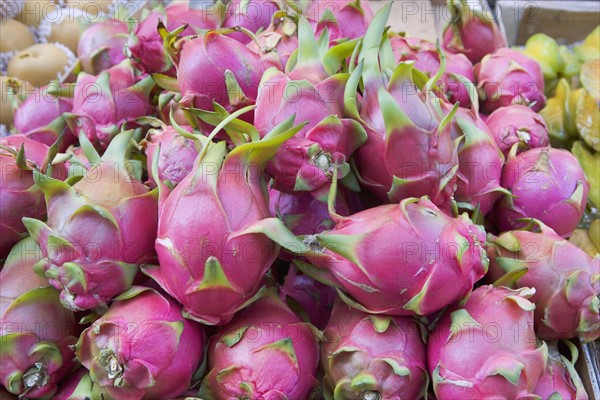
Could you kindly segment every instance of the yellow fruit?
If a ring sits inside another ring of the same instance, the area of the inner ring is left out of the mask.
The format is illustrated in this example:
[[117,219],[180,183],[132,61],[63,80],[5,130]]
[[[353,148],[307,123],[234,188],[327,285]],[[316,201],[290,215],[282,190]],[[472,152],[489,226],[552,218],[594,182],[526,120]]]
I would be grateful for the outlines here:
[[600,253],[600,219],[595,219],[591,224],[589,229],[588,234],[591,240],[594,244],[598,252],[599,251]]
[[589,202],[590,200],[595,207],[600,207],[600,174],[597,172],[600,171],[600,153],[596,152],[593,153],[586,149],[585,145],[580,140],[574,143],[571,151],[578,160],[587,177],[590,184],[590,190],[588,196]]
[[69,48],[72,52],[76,53],[79,40],[79,38],[83,30],[81,26],[81,22],[79,18],[63,18],[62,20],[56,23],[52,24],[50,33],[47,41],[52,43],[57,42],[62,44]]
[[584,251],[589,255],[593,257],[599,252],[592,241],[591,241],[587,231],[584,229],[576,229],[573,233],[569,239],[569,241],[577,246]]
[[16,107],[28,94],[33,92],[34,88],[27,82],[23,82],[11,77],[0,76],[0,124],[3,124],[10,128],[13,121],[13,114]]
[[13,76],[26,81],[37,87],[45,85],[57,78],[60,74],[64,72],[70,61],[68,56],[62,48],[52,44],[36,44],[18,53],[10,60],[7,70],[9,76]]
[[600,58],[600,24],[588,35],[583,44],[575,48],[575,50],[580,59],[584,62]]
[[20,13],[14,18],[29,26],[34,26],[36,27],[51,14],[57,12],[61,12],[58,4],[51,0],[24,0],[22,6]]
[[0,18],[0,52],[6,52],[22,50],[34,44],[35,40],[33,35],[26,25],[13,19],[8,19]]

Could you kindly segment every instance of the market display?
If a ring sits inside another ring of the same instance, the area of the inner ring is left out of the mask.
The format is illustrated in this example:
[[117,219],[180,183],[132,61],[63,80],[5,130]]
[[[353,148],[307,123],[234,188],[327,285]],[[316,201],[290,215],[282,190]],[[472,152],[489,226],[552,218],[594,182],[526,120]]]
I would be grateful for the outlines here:
[[119,400],[159,399],[252,400],[586,399],[593,398],[576,366],[580,348],[600,337],[600,25],[579,43],[565,44],[538,32],[522,47],[508,47],[505,35],[490,15],[470,8],[465,0],[448,0],[449,21],[437,43],[389,29],[392,2],[374,8],[368,0],[310,1],[288,0],[233,0],[201,3],[138,1],[61,2],[25,0],[0,4],[0,167],[0,399]]

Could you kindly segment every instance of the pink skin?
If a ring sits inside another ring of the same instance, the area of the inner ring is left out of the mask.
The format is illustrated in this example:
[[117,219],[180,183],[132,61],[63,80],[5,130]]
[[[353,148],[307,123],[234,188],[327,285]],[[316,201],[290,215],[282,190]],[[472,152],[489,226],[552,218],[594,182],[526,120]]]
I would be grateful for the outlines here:
[[[359,0],[360,10],[353,6],[354,0],[341,0],[333,2],[325,2],[317,0],[313,0],[309,5],[305,14],[314,29],[317,36],[321,34],[326,26],[328,28],[330,36],[330,41],[344,38],[349,39],[355,39],[364,36],[369,25],[373,17],[373,12],[368,0]],[[332,12],[337,21],[335,22],[329,22],[323,18],[326,11]]]
[[[262,277],[277,257],[278,249],[271,240],[261,234],[235,234],[240,230],[269,217],[268,203],[262,188],[262,176],[255,167],[250,167],[238,158],[228,158],[220,169],[218,161],[206,165],[197,161],[194,168],[166,198],[161,199],[156,249],[161,267],[147,268],[143,270],[159,283],[166,291],[180,302],[189,317],[211,325],[228,323],[236,311],[258,291]],[[215,274],[222,280],[214,284],[203,283],[203,279],[216,279]],[[215,263],[219,263],[225,278],[216,273],[218,267]],[[251,174],[246,179],[245,172]],[[222,283],[226,279],[230,285]]]
[[343,111],[338,96],[344,92],[337,77],[332,77],[313,85],[304,85],[290,78],[283,73],[271,69],[265,73],[262,79],[258,96],[256,100],[256,106],[254,123],[260,134],[264,137],[273,127],[296,114],[295,123],[309,122],[294,138],[304,138],[310,130],[325,118],[331,115],[343,116]]
[[444,49],[452,53],[463,54],[474,64],[480,61],[485,55],[493,53],[499,49],[507,47],[506,41],[495,22],[489,20],[480,15],[474,15],[472,12],[466,11],[467,7],[464,14],[460,20],[446,28],[443,34],[442,44]]
[[545,340],[568,339],[579,336],[583,341],[592,341],[600,337],[600,317],[597,306],[600,289],[596,283],[600,276],[600,257],[591,258],[587,253],[568,241],[563,239],[548,227],[543,226],[540,233],[525,231],[513,231],[503,234],[487,248],[491,260],[490,269],[490,278],[495,281],[508,272],[521,268],[528,268],[527,272],[515,282],[516,287],[531,287],[537,290],[530,300],[536,304],[535,317],[537,335]]
[[572,154],[565,150],[544,147],[532,149],[516,155],[510,154],[503,170],[501,184],[505,188],[511,192],[514,198],[505,196],[501,202],[497,203],[495,211],[496,221],[501,232],[524,227],[528,223],[518,219],[534,218],[541,221],[563,237],[568,237],[576,227],[584,213],[590,186],[584,173],[578,161]]
[[588,400],[588,396],[582,384],[581,380],[572,366],[567,367],[558,350],[555,346],[549,346],[549,358],[547,367],[544,373],[540,378],[536,387],[534,393],[544,399],[550,399],[558,393],[561,399],[567,399]]
[[517,50],[503,48],[483,58],[480,64],[476,65],[475,72],[483,112],[489,114],[497,109],[514,104],[523,104],[538,112],[544,107],[545,103],[543,74],[540,66],[537,62]]
[[[419,399],[425,393],[428,381],[427,373],[426,348],[417,324],[414,320],[406,317],[390,317],[384,316],[376,317],[351,308],[338,299],[334,306],[331,318],[324,331],[327,340],[321,346],[321,364],[325,374],[324,383],[325,390],[330,393],[334,392],[341,398],[360,398],[361,391],[352,390],[349,383],[357,374],[369,374],[375,381],[374,387],[370,387],[368,392],[374,395],[378,394],[382,399]],[[403,376],[396,373],[392,367],[394,364],[408,369],[409,373]],[[383,321],[390,322],[384,330],[375,326],[375,318],[379,318],[383,326]]]
[[[307,321],[314,325],[322,331],[329,320],[335,299],[337,295],[334,289],[317,281],[298,271],[293,267],[291,267],[280,290],[280,295],[283,301],[287,303],[293,310],[305,316]],[[296,310],[291,304],[291,300],[300,306],[302,310]]]
[[[434,43],[419,38],[403,37],[399,35],[394,35],[390,39],[395,58],[397,62],[406,61],[415,61],[415,67],[430,76],[436,75],[440,67],[440,58]],[[459,102],[461,107],[470,108],[471,104],[470,98],[467,90],[463,84],[450,75],[455,74],[461,75],[473,82],[475,82],[472,63],[464,55],[460,54],[446,53],[446,70],[441,78],[444,92],[448,100],[453,104]]]
[[112,67],[98,75],[94,76],[83,73],[79,75],[74,92],[72,113],[76,116],[77,127],[82,129],[92,143],[97,143],[102,147],[106,147],[114,135],[120,131],[121,125],[133,122],[136,118],[154,114],[154,109],[150,103],[149,92],[153,83],[149,76],[140,82],[129,60],[125,60],[119,64]]
[[[2,293],[0,299],[0,322],[3,351],[0,363],[0,382],[10,391],[11,374],[18,372],[27,376],[35,371],[40,371],[40,380],[28,390],[23,379],[17,378],[14,382],[13,394],[24,395],[31,399],[48,398],[57,390],[57,383],[74,368],[73,351],[68,348],[76,342],[75,331],[76,323],[73,313],[63,308],[59,300],[59,292],[48,286],[47,281],[35,275],[33,266],[41,257],[39,250],[31,239],[26,239],[16,245],[0,273],[0,282],[2,286]],[[35,349],[42,342],[48,346],[42,349]],[[42,368],[36,367],[36,363],[40,363]],[[44,384],[44,376],[48,380]]]
[[[25,236],[27,231],[21,220],[24,216],[43,220],[46,215],[46,207],[43,193],[38,189],[32,187],[34,183],[32,171],[20,169],[16,163],[16,157],[4,149],[0,149],[0,164],[4,173],[3,179],[1,180],[0,199],[0,258],[6,258],[12,246]],[[0,144],[17,152],[23,146],[25,153],[25,158],[40,169],[49,150],[47,146],[24,135],[12,135],[1,139]],[[52,176],[56,178],[65,179],[67,175],[67,171],[63,163],[53,166]]]
[[[38,181],[47,198],[47,222],[30,219],[24,220],[29,232],[39,244],[45,257],[39,264],[40,270],[44,272],[50,284],[61,291],[61,300],[65,306],[73,310],[103,309],[114,298],[130,287],[140,264],[151,262],[155,259],[154,243],[157,224],[157,195],[130,175],[123,165],[124,159],[103,159],[88,170],[83,178],[72,186],[57,180]],[[124,132],[114,139],[111,145],[127,145],[128,137]],[[106,154],[115,153],[115,147],[108,147]]]
[[[226,13],[226,17],[223,23],[223,27],[234,27],[239,26],[247,29],[256,34],[260,29],[265,29],[270,25],[274,13],[280,9],[280,5],[277,1],[269,0],[252,0],[248,2],[247,10],[241,10],[242,0],[232,0],[228,5]],[[245,44],[251,42],[251,37],[241,32],[238,32],[227,35]]]
[[[445,214],[424,196],[420,199],[407,199],[396,205],[385,205],[362,211],[348,217],[340,218],[335,228],[305,240],[312,250],[305,255],[312,265],[298,264],[302,270],[340,289],[350,297],[348,301],[373,313],[406,316],[431,314],[462,298],[470,292],[474,283],[483,277],[487,269],[487,260],[482,245],[485,240],[485,233],[481,228],[471,224],[465,214],[457,220]],[[392,244],[382,251],[381,243]],[[459,258],[459,247],[463,254]],[[451,280],[454,285],[446,285]]]
[[164,47],[163,40],[160,35],[157,28],[160,19],[169,31],[173,31],[188,23],[188,27],[178,35],[182,37],[198,34],[218,27],[217,18],[201,10],[190,8],[186,2],[174,2],[162,11],[154,10],[143,20],[139,22],[127,40],[127,47],[135,66],[142,71],[149,73],[160,73],[175,77],[176,71]]
[[528,107],[523,105],[515,104],[500,108],[488,116],[487,123],[492,133],[497,145],[506,157],[514,144],[519,143],[518,152],[530,149],[530,148],[545,147],[549,145],[548,131],[544,119],[537,113]]
[[459,109],[453,126],[457,131],[453,133],[453,137],[464,135],[460,143],[458,150],[459,168],[457,174],[457,185],[454,197],[457,202],[470,204],[473,209],[478,206],[481,214],[486,215],[491,211],[497,199],[501,196],[500,183],[504,162],[504,158],[493,139],[492,134],[486,124],[471,110]]
[[[184,42],[178,67],[177,78],[181,93],[184,97],[183,102],[197,108],[210,111],[214,110],[213,101],[215,101],[231,112],[250,104],[254,104],[258,94],[258,86],[264,69],[258,55],[236,40],[215,32],[210,32],[204,36]],[[230,104],[225,78],[225,73],[228,69],[235,77],[246,99],[243,104]],[[202,76],[202,81],[196,78]],[[252,117],[246,117],[251,121]]]
[[[47,93],[48,86],[39,89],[28,97],[15,111],[13,124],[16,132],[23,134],[34,140],[49,146],[55,143],[62,130],[66,126],[60,125],[54,130],[49,125],[64,113],[71,111],[73,105],[72,100],[53,96]],[[68,128],[65,133],[59,151],[63,151],[76,142],[76,138]]]
[[[284,398],[292,400],[307,399],[318,383],[315,377],[318,368],[319,352],[318,342],[311,325],[303,322],[279,299],[276,292],[270,291],[256,302],[236,315],[235,319],[210,340],[208,348],[208,375],[204,378],[200,391],[200,397],[211,398],[236,398],[269,399]],[[231,368],[231,373],[219,373]]]
[[[536,385],[546,366],[547,349],[544,345],[538,349],[533,328],[533,304],[524,297],[525,292],[520,293],[503,287],[482,286],[474,291],[463,307],[449,309],[439,321],[428,339],[428,366],[437,399],[474,399],[493,398],[501,393],[504,398],[530,398]],[[470,362],[465,362],[465,357],[469,357]]]
[[[117,300],[104,315],[83,332],[77,344],[76,353],[79,360],[91,373],[97,383],[105,388],[111,397],[125,400],[158,399],[174,398],[183,393],[189,388],[191,379],[203,357],[206,338],[203,327],[199,324],[182,317],[180,305],[156,291],[144,287],[134,286],[124,297]],[[115,362],[120,372],[111,374],[110,367]]]
[[[194,162],[198,155],[198,151],[195,146],[194,141],[187,139],[182,136],[171,126],[165,126],[164,128],[151,130],[147,136],[146,148],[145,152],[147,159],[147,168],[149,175],[149,180],[155,183],[155,177],[153,176],[152,167],[155,153],[160,145],[160,158],[158,162],[158,171],[160,180],[168,180],[175,185],[179,184],[189,173],[193,168]],[[185,126],[182,128],[191,130],[191,128]]]
[[103,20],[89,26],[82,34],[78,43],[77,55],[81,62],[84,71],[89,74],[95,75],[113,66],[118,64],[126,58],[124,50],[127,41],[128,31],[127,24],[117,20]]

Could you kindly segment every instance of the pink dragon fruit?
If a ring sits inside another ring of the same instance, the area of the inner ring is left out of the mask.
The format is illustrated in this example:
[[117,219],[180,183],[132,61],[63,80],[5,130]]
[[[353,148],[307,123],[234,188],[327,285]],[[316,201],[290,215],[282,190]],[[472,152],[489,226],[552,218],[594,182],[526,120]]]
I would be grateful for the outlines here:
[[517,50],[502,48],[493,53],[486,56],[475,66],[474,70],[477,83],[477,87],[484,112],[489,114],[497,109],[514,104],[522,104],[537,112],[543,108],[546,100],[544,94],[544,80],[540,65],[535,61]]
[[[434,76],[438,71],[440,67],[440,56],[435,44],[426,40],[417,38],[405,37],[398,35],[392,35],[390,41],[395,58],[398,63],[405,61],[415,61],[414,67],[430,76]],[[465,55],[461,54],[446,53],[446,69],[440,78],[443,85],[443,90],[448,100],[453,104],[458,102],[461,107],[470,108],[471,102],[468,89],[465,84],[453,77],[453,74],[462,76],[471,82],[475,82],[473,70],[473,65]]]
[[[196,38],[185,38],[177,44],[181,49],[180,58],[177,70],[177,81],[180,91],[183,96],[182,102],[199,109],[209,111],[213,111],[213,102],[220,103],[229,113],[255,103],[258,93],[258,86],[264,69],[259,56],[240,42],[223,34],[230,30],[210,31],[204,36]],[[253,118],[252,112],[245,116],[250,123]],[[200,75],[204,79],[196,79]]]
[[[280,3],[275,0],[232,0],[227,7],[225,19],[223,23],[223,27],[232,28],[238,26],[247,29],[253,33],[257,33],[261,30],[266,29],[271,23],[273,16],[280,8]],[[249,43],[252,40],[251,37],[241,32],[236,32],[228,35],[228,36],[245,44]]]
[[306,321],[311,323],[321,330],[324,329],[329,320],[336,296],[335,290],[329,286],[325,285],[302,273],[295,268],[291,267],[280,290],[280,295],[283,300]]
[[373,12],[368,0],[340,0],[332,2],[325,2],[317,0],[311,0],[304,13],[310,22],[316,34],[320,37],[326,27],[329,31],[330,41],[335,41],[339,39],[356,39],[364,36],[370,23],[373,18]]
[[22,222],[22,217],[28,217],[40,219],[45,219],[46,209],[43,192],[34,184],[33,169],[38,169],[47,173],[58,179],[64,179],[68,176],[64,164],[60,163],[52,165],[52,160],[58,149],[51,149],[46,146],[23,135],[13,135],[0,139],[0,166],[2,173],[0,184],[0,259],[4,259],[12,247],[26,235],[27,230]]
[[176,302],[149,288],[139,286],[135,286],[118,297],[107,312],[82,333],[76,346],[76,354],[81,363],[89,370],[92,381],[104,388],[112,398],[127,400],[152,399],[164,399],[173,398],[183,393],[189,388],[193,376],[199,367],[203,357],[206,338],[203,327],[199,324],[182,317],[181,308]]
[[[335,225],[329,214],[327,203],[314,198],[309,192],[295,192],[292,194],[283,193],[269,187],[269,207],[271,217],[275,217],[281,219],[286,227],[296,235],[313,235],[333,228]],[[359,196],[355,193],[341,187],[337,195],[335,204],[336,210],[340,215],[347,216],[351,213],[358,212],[363,208],[360,202]]]
[[502,174],[501,185],[511,192],[512,196],[506,196],[496,205],[495,214],[497,224],[501,231],[506,231],[523,227],[528,223],[521,219],[534,218],[539,220],[550,227],[561,236],[569,237],[581,219],[585,210],[590,185],[578,161],[570,152],[561,149],[545,148],[535,148],[516,155],[516,145],[510,153]]
[[338,179],[345,178],[352,170],[347,162],[356,149],[360,147],[366,140],[366,133],[359,123],[350,119],[341,119],[336,116],[328,116],[320,122],[303,137],[295,137],[285,142],[268,165],[266,171],[273,179],[273,188],[286,193],[292,193],[296,191],[308,191],[325,202],[333,174],[336,173]]
[[61,300],[66,307],[72,310],[86,310],[95,309],[102,312],[110,300],[125,291],[131,286],[140,264],[152,261],[155,257],[154,246],[157,222],[157,190],[150,191],[134,176],[135,164],[127,161],[126,153],[133,131],[126,131],[117,135],[101,159],[82,133],[80,139],[91,165],[81,180],[71,186],[68,182],[48,178],[34,171],[35,182],[46,195],[48,218],[47,223],[31,218],[24,218],[23,222],[31,235],[41,247],[45,258],[35,265],[37,272],[46,276],[52,286],[61,291]]
[[493,240],[488,248],[488,254],[491,260],[490,275],[491,279],[499,279],[505,274],[509,274],[502,280],[503,284],[535,288],[536,292],[530,300],[536,304],[535,315],[536,329],[539,337],[550,340],[572,338],[577,336],[583,341],[592,341],[600,337],[599,297],[600,293],[600,254],[593,259],[585,252],[570,242],[560,237],[551,229],[538,222],[542,232],[517,231],[505,232]]
[[519,144],[518,152],[530,149],[530,148],[545,147],[549,145],[548,129],[542,116],[525,105],[515,104],[500,108],[491,113],[487,119],[487,123],[500,150],[507,157],[512,146],[517,143]]
[[78,130],[82,130],[92,143],[98,143],[101,147],[106,148],[114,135],[121,131],[122,125],[133,124],[138,117],[151,115],[154,110],[150,103],[150,92],[154,85],[152,78],[148,76],[140,80],[128,59],[95,76],[84,73],[79,74],[75,85],[72,114],[66,118],[74,121]]
[[[501,287],[483,286],[473,291],[464,306],[445,312],[428,338],[428,366],[437,399],[476,399],[493,398],[516,399],[537,398],[532,394],[546,366],[548,351],[546,344],[537,345],[533,325],[533,311],[535,307],[527,298],[535,291],[531,289],[522,289],[515,291]],[[466,356],[470,362],[464,362]]]
[[325,374],[324,383],[325,399],[421,399],[426,392],[428,384],[426,349],[420,330],[416,322],[410,318],[368,314],[355,310],[338,300],[335,304],[331,318],[325,330],[326,339],[321,348],[321,364]]
[[[66,127],[66,121],[62,117],[63,113],[71,112],[73,104],[71,99],[52,96],[47,92],[48,86],[36,90],[15,110],[13,123],[15,131],[20,134],[23,134],[31,139],[42,143],[48,146],[52,146]],[[76,137],[68,128],[63,136],[59,151],[63,151],[76,142]]]
[[317,389],[318,383],[315,377],[318,368],[319,352],[318,340],[313,326],[300,320],[280,299],[275,290],[271,289],[262,298],[245,310],[236,315],[235,319],[210,340],[208,348],[208,373],[204,379],[200,391],[200,397],[206,400],[241,398],[260,399],[279,399],[300,400],[309,399],[311,392]]
[[[438,81],[443,68],[425,84],[426,78],[420,77],[419,71],[413,69],[413,63],[403,63],[386,66],[387,57],[379,57],[380,50],[385,51],[380,45],[385,26],[391,7],[391,3],[382,8],[376,15],[367,32],[359,57],[359,65],[353,72],[345,91],[345,108],[348,115],[363,123],[367,132],[368,140],[356,153],[355,160],[364,185],[383,201],[397,202],[410,197],[429,196],[436,205],[449,210],[451,197],[454,192],[458,162],[456,146],[451,137],[449,123],[454,115],[454,111],[449,113],[443,118],[434,110],[440,101],[434,95],[421,98],[431,92],[430,87]],[[361,106],[356,104],[358,84],[362,76],[364,87]],[[387,75],[383,71],[389,68],[394,71],[387,84]],[[421,81],[422,85],[415,81],[415,75]]]
[[110,399],[108,392],[92,381],[89,372],[86,368],[80,368],[77,372],[70,374],[70,376],[62,381],[57,391],[52,398],[54,400],[78,400],[101,399]]
[[[195,160],[199,154],[199,150],[196,146],[197,141],[186,138],[177,132],[175,128],[171,126],[165,125],[160,128],[149,130],[146,137],[146,148],[145,152],[147,159],[147,167],[150,181],[155,183],[156,179],[152,172],[152,167],[158,146],[160,146],[160,158],[158,161],[158,177],[161,181],[168,180],[174,185],[178,184],[190,173],[193,168]],[[191,130],[191,128],[184,126],[181,128]]]
[[[159,73],[174,77],[177,73],[170,56],[164,46],[164,40],[158,30],[175,31],[182,36],[189,36],[204,33],[208,30],[217,28],[219,24],[218,17],[204,10],[190,8],[187,1],[183,2],[173,2],[165,8],[158,8],[152,11],[136,25],[130,34],[126,44],[127,52],[135,67],[147,73]],[[186,29],[177,30],[184,25]],[[162,24],[159,30],[159,20]]]
[[111,19],[107,19],[91,24],[88,28],[84,30],[79,39],[77,50],[77,55],[83,69],[87,74],[96,75],[103,71],[108,69],[126,59],[124,48],[127,41],[128,33],[127,25],[123,22]]
[[74,368],[73,352],[69,347],[76,342],[75,329],[76,325],[73,313],[63,308],[59,300],[59,293],[33,272],[33,266],[41,257],[40,250],[32,239],[27,238],[17,244],[11,252],[0,274],[1,295],[0,300],[0,340],[2,344],[0,352],[0,382],[10,393],[31,399],[46,399],[51,397],[57,389],[58,382]]
[[250,41],[246,46],[261,57],[261,63],[265,68],[274,67],[283,72],[290,57],[298,48],[297,26],[295,22],[287,16],[274,20],[268,28],[256,35],[256,41]]
[[452,15],[452,19],[444,31],[443,36],[443,46],[445,50],[454,53],[466,55],[472,63],[476,63],[480,61],[487,55],[493,53],[499,49],[507,47],[506,39],[495,22],[489,9],[479,11],[470,6],[466,0],[447,0],[447,6]]
[[[160,190],[158,235],[156,245],[160,266],[143,266],[144,272],[158,282],[162,288],[182,304],[186,316],[207,324],[227,324],[236,312],[255,299],[261,283],[261,279],[278,255],[279,249],[269,238],[260,234],[246,234],[241,231],[252,224],[259,223],[270,216],[261,169],[285,139],[293,136],[302,126],[294,127],[291,120],[277,128],[268,139],[240,145],[226,156],[226,141],[205,146],[195,162],[194,168],[169,195],[165,186],[159,183]],[[233,119],[251,107],[247,107],[233,114],[216,127],[210,139]]]
[[560,354],[556,345],[549,345],[549,357],[546,370],[540,378],[534,392],[537,395],[542,399],[563,399],[588,400],[588,396],[583,386],[581,379],[575,369],[574,365],[578,357],[578,351],[574,344],[568,341],[565,341],[571,353],[571,360]]
[[456,124],[462,137],[458,151],[459,167],[457,175],[457,187],[454,196],[459,205],[467,209],[478,207],[481,214],[485,215],[492,210],[494,204],[503,192],[508,193],[500,185],[504,158],[485,123],[478,119],[476,111],[460,112],[461,116],[456,117]]
[[[311,264],[298,260],[294,262],[303,272],[325,284],[335,287],[344,301],[362,311],[373,313],[406,316],[431,314],[469,294],[474,284],[486,274],[488,261],[482,245],[485,240],[485,233],[481,227],[473,225],[465,214],[458,218],[453,218],[444,213],[429,200],[425,197],[405,199],[399,204],[379,206],[345,217],[333,214],[336,225],[334,229],[293,242],[291,237],[281,238],[281,233],[268,231],[265,227],[251,227],[244,232],[262,232],[306,257]],[[387,247],[381,245],[391,241],[392,245]],[[275,225],[272,221],[267,226]]]

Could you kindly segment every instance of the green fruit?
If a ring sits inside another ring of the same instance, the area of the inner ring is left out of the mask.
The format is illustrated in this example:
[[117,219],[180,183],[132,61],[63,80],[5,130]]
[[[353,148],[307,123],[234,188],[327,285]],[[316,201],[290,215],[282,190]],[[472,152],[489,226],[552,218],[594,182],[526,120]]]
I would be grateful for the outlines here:
[[565,63],[561,56],[558,44],[554,39],[542,33],[538,33],[529,38],[526,43],[524,52],[539,63],[542,69],[545,80],[549,80],[556,79],[557,76],[564,68]]

